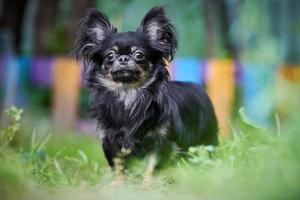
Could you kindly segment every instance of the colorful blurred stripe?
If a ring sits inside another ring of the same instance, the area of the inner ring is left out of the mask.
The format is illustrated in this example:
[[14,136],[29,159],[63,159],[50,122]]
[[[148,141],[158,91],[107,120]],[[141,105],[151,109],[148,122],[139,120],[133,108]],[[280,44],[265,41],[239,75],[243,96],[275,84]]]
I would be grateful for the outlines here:
[[[170,68],[170,73],[173,80],[196,82],[206,86],[215,108],[220,125],[220,130],[225,136],[229,132],[229,121],[233,106],[236,101],[236,85],[241,89],[243,102],[239,105],[245,107],[246,114],[255,122],[262,125],[269,125],[274,113],[275,107],[274,93],[271,89],[280,78],[295,83],[300,83],[300,67],[295,65],[288,65],[274,66],[266,64],[244,63],[237,62],[229,59],[219,59],[203,60],[196,58],[179,58],[174,60]],[[68,118],[73,120],[63,122],[70,127],[74,125],[75,113],[77,113],[76,106],[80,88],[78,81],[83,85],[82,79],[80,75],[81,67],[72,59],[68,58],[34,57],[32,58],[23,56],[19,57],[8,55],[0,55],[0,90],[3,102],[6,107],[13,104],[18,105],[24,105],[30,101],[29,96],[28,86],[48,88],[54,88],[55,92],[55,105],[54,112],[57,117],[55,121],[63,121]],[[70,113],[74,113],[70,116],[66,116],[60,113]],[[71,93],[67,88],[73,88]],[[70,99],[74,99],[71,103]]]

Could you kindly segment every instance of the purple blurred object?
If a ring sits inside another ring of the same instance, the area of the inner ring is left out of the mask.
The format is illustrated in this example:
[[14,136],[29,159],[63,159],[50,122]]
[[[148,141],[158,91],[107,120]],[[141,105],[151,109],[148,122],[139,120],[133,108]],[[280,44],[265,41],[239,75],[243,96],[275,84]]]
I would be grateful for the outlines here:
[[207,62],[208,64],[207,60],[200,60],[200,72],[202,75],[201,74],[202,80],[202,84],[206,84],[208,79],[208,66]]
[[48,87],[52,84],[53,80],[53,58],[49,57],[38,57],[36,58],[32,58],[31,66],[30,70],[30,74],[31,82],[35,85],[39,87]]
[[236,67],[235,74],[236,84],[238,85],[242,85],[243,83],[243,75],[244,77],[243,72],[243,66],[241,62],[239,61],[235,61],[235,69]]

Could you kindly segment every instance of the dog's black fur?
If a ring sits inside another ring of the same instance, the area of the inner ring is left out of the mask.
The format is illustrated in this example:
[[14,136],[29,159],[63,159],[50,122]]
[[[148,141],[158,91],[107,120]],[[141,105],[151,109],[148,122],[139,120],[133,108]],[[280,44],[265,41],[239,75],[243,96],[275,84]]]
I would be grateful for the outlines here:
[[91,91],[90,100],[90,106],[93,117],[97,119],[102,139],[104,152],[110,166],[114,166],[113,158],[117,157],[122,148],[131,149],[131,155],[142,156],[155,151],[162,157],[166,158],[172,150],[173,143],[185,151],[190,146],[203,144],[217,145],[217,120],[209,97],[201,87],[193,83],[171,81],[165,61],[172,61],[177,45],[177,34],[174,26],[166,15],[163,7],[154,7],[146,14],[137,30],[133,32],[118,32],[105,15],[94,9],[89,11],[81,21],[75,46],[75,51],[78,59],[82,60],[84,64],[84,73]]

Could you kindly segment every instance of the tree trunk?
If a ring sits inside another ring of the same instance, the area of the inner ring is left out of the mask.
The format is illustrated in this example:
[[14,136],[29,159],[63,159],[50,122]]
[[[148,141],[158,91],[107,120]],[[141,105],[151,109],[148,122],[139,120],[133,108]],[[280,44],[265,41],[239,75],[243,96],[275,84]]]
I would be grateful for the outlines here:
[[35,21],[34,40],[34,44],[33,51],[35,55],[50,55],[49,51],[47,47],[48,43],[48,37],[50,32],[53,28],[56,21],[56,19],[58,8],[58,0],[43,0],[38,2],[38,10]]
[[205,26],[206,48],[206,56],[209,58],[213,57],[214,55],[215,37],[214,30],[214,15],[213,17],[214,9],[214,1],[212,0],[205,0],[203,1],[204,17]]
[[20,48],[21,34],[21,26],[23,18],[25,7],[27,0],[13,0],[15,1],[9,0],[5,0],[3,1],[2,2],[2,10],[0,18],[0,28],[9,31],[12,36],[12,51],[18,53],[19,53]]

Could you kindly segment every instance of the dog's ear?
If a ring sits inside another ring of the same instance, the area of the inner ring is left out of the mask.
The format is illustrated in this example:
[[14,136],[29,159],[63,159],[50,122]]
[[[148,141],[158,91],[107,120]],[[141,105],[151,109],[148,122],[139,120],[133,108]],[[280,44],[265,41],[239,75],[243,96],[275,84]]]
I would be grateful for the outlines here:
[[110,33],[117,32],[117,29],[112,25],[107,17],[102,13],[95,9],[90,9],[85,16],[80,22],[79,24],[79,28],[77,33],[77,37],[75,41],[75,48],[74,52],[77,59],[89,59],[90,54],[101,45],[103,41]]
[[169,61],[172,60],[177,47],[177,33],[175,27],[172,23],[170,19],[166,16],[164,8],[160,6],[156,6],[151,9],[144,17],[141,22],[140,26],[137,30],[137,31],[142,32],[148,36],[155,46],[157,48],[161,50],[164,56],[164,58],[168,59]]

